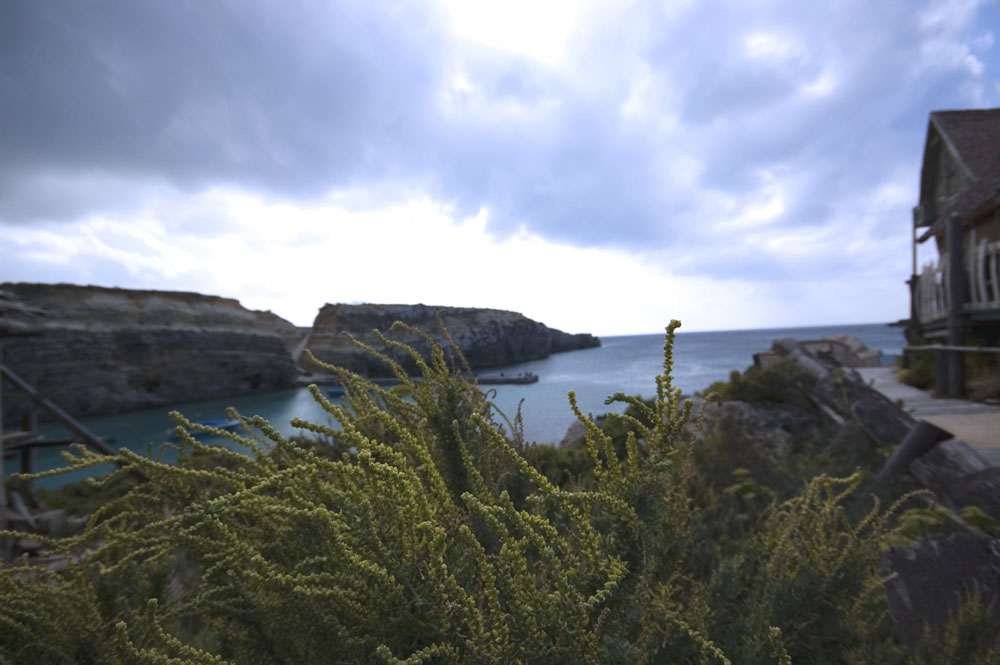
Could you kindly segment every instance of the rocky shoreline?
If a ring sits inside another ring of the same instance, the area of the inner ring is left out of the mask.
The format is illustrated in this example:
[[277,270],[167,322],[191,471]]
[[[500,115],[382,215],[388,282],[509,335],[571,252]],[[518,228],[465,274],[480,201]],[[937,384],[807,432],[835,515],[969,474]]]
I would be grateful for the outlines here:
[[[385,330],[398,319],[442,341],[437,322],[438,314],[473,369],[544,358],[554,353],[601,345],[593,335],[569,335],[516,313],[492,309],[437,307],[422,305],[324,305],[311,328],[302,329],[268,311],[248,311],[237,300],[197,293],[123,289],[62,284],[0,283],[0,329],[6,366],[75,417],[105,415],[185,401],[229,397],[293,387],[302,373],[318,369],[300,355],[309,347],[321,360],[373,377],[392,375],[390,369],[353,345],[349,336],[378,346],[373,329]],[[14,424],[35,407],[27,400],[8,397],[3,404],[3,423]],[[427,352],[429,346],[415,334],[393,334],[393,338]],[[404,353],[394,349],[390,355],[412,370],[413,362]]]

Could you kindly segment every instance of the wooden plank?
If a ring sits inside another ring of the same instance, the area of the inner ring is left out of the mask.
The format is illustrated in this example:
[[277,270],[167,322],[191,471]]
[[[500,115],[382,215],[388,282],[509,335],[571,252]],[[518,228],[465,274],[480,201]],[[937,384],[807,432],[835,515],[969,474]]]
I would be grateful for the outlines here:
[[929,315],[927,301],[927,265],[922,270],[917,282],[917,300],[918,304],[917,319],[922,322],[930,320]]
[[1000,347],[967,346],[959,345],[922,345],[920,346],[908,346],[904,347],[904,351],[951,351],[964,352],[987,353],[1000,353]]
[[942,441],[953,437],[950,433],[925,420],[918,420],[883,467],[877,477],[876,482],[880,483],[908,469],[912,462]]
[[25,394],[43,409],[65,425],[68,429],[81,438],[82,442],[91,446],[101,453],[108,455],[116,454],[102,440],[94,435],[75,419],[47,398],[38,393],[35,389],[5,366],[0,364],[0,376],[6,379]]
[[33,437],[35,436],[32,432],[22,431],[15,431],[0,435],[0,442],[11,442]]
[[990,270],[990,279],[992,290],[991,308],[1000,308],[1000,242],[991,243]]
[[971,280],[970,306],[974,309],[980,309],[985,308],[987,302],[985,286],[983,276],[985,264],[986,244],[985,238],[974,249],[970,256]]
[[942,282],[941,277],[940,270],[946,263],[942,262],[936,267],[932,266],[929,267],[930,275],[931,313],[932,319],[939,319],[943,310],[943,301],[944,295],[941,289]]
[[[948,345],[959,346],[964,345],[963,311],[968,300],[966,285],[966,262],[963,256],[964,249],[963,226],[962,218],[953,213],[948,220],[946,234],[949,257],[948,276]],[[947,358],[947,389],[950,396],[963,397],[965,392],[965,374],[964,361],[959,351],[945,351]]]

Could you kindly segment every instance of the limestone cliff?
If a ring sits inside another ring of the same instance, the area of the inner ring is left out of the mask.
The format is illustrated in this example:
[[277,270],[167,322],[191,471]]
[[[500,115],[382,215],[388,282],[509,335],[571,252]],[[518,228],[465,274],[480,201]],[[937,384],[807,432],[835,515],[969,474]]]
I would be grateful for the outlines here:
[[[7,338],[4,343],[6,365],[74,416],[116,413],[144,407],[272,390],[292,385],[297,372],[290,351],[303,335],[293,324],[271,313],[246,310],[236,300],[193,293],[131,290],[62,284],[7,283],[0,285],[0,321],[9,329],[35,328],[37,336]],[[4,401],[4,421],[15,420],[30,404],[7,397]]]
[[[391,375],[387,367],[351,343],[345,332],[369,343],[377,343],[372,330],[387,330],[397,319],[413,325],[443,342],[437,323],[438,314],[472,367],[487,367],[544,358],[551,353],[601,345],[598,338],[587,334],[573,335],[551,329],[520,314],[502,310],[411,305],[326,305],[321,309],[311,330],[298,327],[272,313],[248,310],[233,299],[183,292],[149,291],[60,284],[0,283],[0,337],[4,337],[4,363],[73,416],[103,415],[184,401],[234,396],[292,386],[297,374],[295,362],[303,348],[310,348],[319,358],[372,377]],[[14,422],[33,405],[12,395],[4,395],[4,422]],[[428,346],[419,336],[396,334],[392,335],[427,354]],[[403,353],[392,354],[411,371],[415,368]],[[35,336],[20,336],[34,329]]]
[[[327,304],[319,311],[307,346],[318,358],[371,377],[391,376],[389,368],[353,344],[347,335],[381,348],[372,331],[388,329],[397,319],[427,333],[447,347],[438,328],[438,315],[472,368],[495,366],[545,358],[551,353],[600,346],[599,338],[587,334],[573,335],[552,329],[519,313],[494,309],[429,306],[425,305]],[[426,356],[429,350],[427,345],[418,335],[396,332],[391,337],[409,344]],[[403,352],[394,351],[389,354],[412,372],[414,365]]]

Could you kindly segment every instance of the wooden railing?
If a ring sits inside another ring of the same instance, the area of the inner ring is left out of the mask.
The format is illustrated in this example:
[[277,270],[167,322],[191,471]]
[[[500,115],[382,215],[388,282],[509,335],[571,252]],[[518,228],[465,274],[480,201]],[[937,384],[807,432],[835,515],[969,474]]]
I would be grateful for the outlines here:
[[989,243],[984,239],[970,253],[967,262],[970,273],[970,295],[968,307],[971,311],[991,310],[1000,309],[1000,242]]
[[[976,312],[1000,310],[1000,242],[989,242],[984,239],[965,255],[965,271],[968,281],[968,299],[963,305],[963,311]],[[949,305],[948,253],[944,252],[937,265],[931,264],[926,265],[918,277],[915,295],[916,313],[920,323],[929,323],[947,317]]]
[[937,265],[931,264],[925,265],[919,275],[914,295],[917,318],[922,323],[927,323],[946,317],[948,310],[948,254],[943,252]]

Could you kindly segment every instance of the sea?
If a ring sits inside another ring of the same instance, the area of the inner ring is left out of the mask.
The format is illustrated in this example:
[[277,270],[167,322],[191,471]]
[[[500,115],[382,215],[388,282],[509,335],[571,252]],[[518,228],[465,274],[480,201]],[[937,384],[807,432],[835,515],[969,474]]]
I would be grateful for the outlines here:
[[[516,374],[530,371],[540,379],[534,384],[485,386],[495,406],[512,420],[520,403],[526,441],[542,444],[559,443],[574,420],[567,395],[574,390],[582,412],[596,415],[623,408],[619,405],[606,406],[605,399],[616,392],[646,396],[655,395],[655,375],[662,373],[664,334],[601,337],[601,347],[555,354],[545,359],[480,370],[484,373]],[[888,359],[901,353],[905,342],[902,329],[885,324],[855,324],[813,327],[735,330],[712,332],[678,332],[674,348],[674,384],[688,394],[704,390],[716,381],[728,379],[732,371],[745,369],[752,363],[753,353],[769,349],[774,339],[790,337],[803,341],[845,332],[858,338],[870,348],[881,349]],[[178,404],[116,415],[81,419],[83,424],[98,436],[112,438],[114,447],[126,447],[140,453],[162,454],[167,461],[174,457],[171,448],[163,447],[175,425],[167,413],[175,409],[192,421],[224,419],[227,406],[235,407],[243,416],[261,415],[276,429],[286,435],[306,433],[291,426],[290,421],[296,417],[324,424],[334,424],[331,416],[315,402],[305,387],[254,395]],[[65,462],[56,448],[36,449],[35,470],[43,471],[63,466]],[[55,487],[104,470],[99,466],[92,471],[67,473],[35,481],[37,487]],[[50,438],[63,438],[70,434],[54,423],[42,424],[41,433]],[[17,458],[4,464],[7,476],[19,466]],[[208,441],[212,443],[229,443],[226,439]]]

